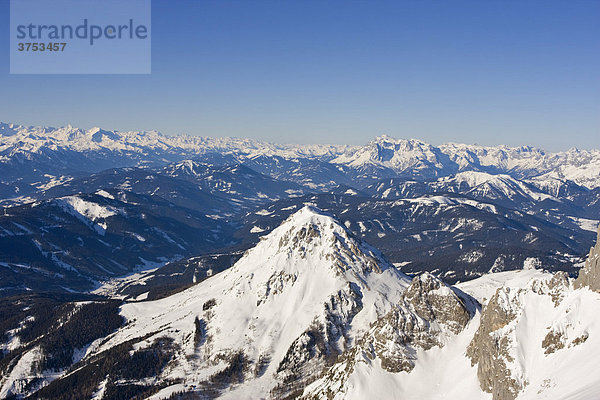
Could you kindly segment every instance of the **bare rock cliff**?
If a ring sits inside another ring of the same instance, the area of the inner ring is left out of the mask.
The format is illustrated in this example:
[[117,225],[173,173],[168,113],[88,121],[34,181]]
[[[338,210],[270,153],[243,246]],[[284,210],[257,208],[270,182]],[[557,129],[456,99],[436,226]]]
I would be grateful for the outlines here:
[[575,288],[588,287],[592,290],[600,293],[600,226],[598,229],[598,236],[596,244],[593,248],[591,248],[586,262],[584,266],[580,271],[578,277],[574,283]]

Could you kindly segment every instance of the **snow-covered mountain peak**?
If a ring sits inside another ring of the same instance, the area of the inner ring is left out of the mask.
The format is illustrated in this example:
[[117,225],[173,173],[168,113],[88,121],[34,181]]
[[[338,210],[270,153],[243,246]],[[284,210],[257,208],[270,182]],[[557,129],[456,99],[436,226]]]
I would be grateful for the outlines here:
[[418,139],[410,138],[395,138],[385,134],[384,134],[377,137],[368,143],[367,146],[378,146],[386,148],[407,150],[411,150],[417,148],[428,147],[432,146]]
[[377,250],[355,238],[332,217],[311,206],[306,206],[292,215],[277,228],[262,238],[259,244],[248,252],[229,270],[222,274],[222,280],[231,282],[227,292],[254,297],[251,301],[259,306],[264,304],[279,305],[290,302],[296,304],[310,303],[314,313],[315,305],[327,303],[329,297],[340,295],[361,298],[360,302],[377,303],[378,307],[370,307],[366,317],[369,321],[397,301],[402,291],[408,286],[410,279],[387,262]]
[[171,164],[164,168],[164,171],[170,175],[175,175],[180,173],[184,175],[194,176],[201,175],[206,170],[207,164],[202,163],[194,160],[187,159],[176,163]]
[[0,137],[8,137],[17,134],[17,125],[9,123],[0,122]]
[[98,143],[105,141],[103,140],[111,141],[115,141],[119,140],[119,135],[115,132],[107,131],[97,127],[94,127],[86,133],[91,136],[91,141]]
[[69,125],[57,128],[52,127],[26,126],[4,123],[0,123],[0,151],[12,149],[11,155],[22,153],[29,154],[43,153],[44,149],[76,152],[91,151],[128,152],[139,155],[152,156],[158,160],[177,161],[185,157],[192,157],[213,152],[249,158],[259,155],[276,155],[286,158],[306,157],[310,158],[321,157],[331,158],[353,147],[345,145],[295,145],[275,144],[252,139],[228,137],[218,138],[185,135],[169,136],[153,130],[147,131],[109,131],[96,127],[86,130]]
[[113,346],[143,332],[158,336],[167,334],[186,354],[177,368],[166,372],[167,378],[184,377],[186,381],[226,388],[228,384],[220,381],[218,371],[233,367],[242,360],[244,380],[249,384],[244,389],[244,397],[263,398],[270,392],[272,398],[282,398],[314,379],[320,370],[353,344],[355,339],[370,329],[370,324],[389,311],[399,302],[411,280],[387,263],[376,250],[354,238],[330,216],[313,207],[307,206],[298,211],[270,233],[254,248],[250,250],[231,268],[185,291],[158,301],[124,305],[122,312],[129,322],[96,352]]
[[[397,139],[384,135],[377,138],[367,144],[367,147],[383,152],[386,150],[396,152],[403,152],[426,153],[432,150],[434,146],[417,139]],[[385,153],[379,153],[380,156],[385,156]]]
[[501,181],[513,181],[514,179],[508,175],[498,174],[492,174],[484,172],[476,171],[464,171],[456,174],[452,176],[443,177],[437,180],[440,182],[445,182],[454,181],[458,183],[464,183],[471,187],[473,187],[492,181],[500,182]]
[[536,187],[529,185],[506,174],[492,174],[484,172],[474,171],[463,171],[451,176],[445,177],[438,179],[438,186],[453,191],[462,191],[469,190],[465,193],[480,198],[485,198],[495,200],[505,198],[513,200],[519,198],[528,201],[541,201],[552,196],[539,191]]
[[341,164],[347,164],[355,168],[364,168],[370,166],[389,168],[400,172],[410,169],[421,169],[430,167],[439,168],[443,168],[443,163],[447,160],[447,156],[443,155],[436,147],[422,141],[414,139],[395,139],[385,135],[376,138],[364,146],[344,153],[331,162]]
[[[277,178],[316,185],[314,176],[304,177],[297,167],[317,168],[320,180],[326,172],[334,176],[349,174],[348,178],[367,184],[389,177],[428,179],[451,175],[460,171],[482,171],[508,174],[517,179],[531,178],[550,173],[561,179],[568,179],[588,188],[599,187],[600,150],[573,150],[557,153],[550,153],[528,146],[516,147],[498,146],[494,147],[451,143],[437,146],[415,139],[396,139],[384,134],[362,146],[313,144],[309,145],[279,144],[250,139],[226,137],[216,138],[184,135],[168,136],[155,131],[111,131],[95,128],[86,130],[68,125],[61,128],[24,126],[0,122],[0,162],[7,166],[27,160],[38,170],[53,174],[73,173],[85,165],[92,172],[117,166],[154,166],[202,157],[208,162],[216,160],[242,163],[249,160],[257,171]],[[33,183],[40,181],[40,177],[31,177]],[[284,166],[285,173],[274,171]],[[331,185],[327,177],[322,184]]]
[[383,258],[379,251],[356,238],[343,226],[331,216],[315,207],[310,205],[306,205],[287,219],[277,228],[262,238],[261,242],[244,256],[239,264],[251,264],[267,260],[274,260],[278,266],[285,265],[287,270],[297,272],[299,268],[318,269],[325,269],[337,275],[344,275],[349,273],[365,281],[368,273],[380,273],[389,269],[393,270],[396,275],[400,273]]

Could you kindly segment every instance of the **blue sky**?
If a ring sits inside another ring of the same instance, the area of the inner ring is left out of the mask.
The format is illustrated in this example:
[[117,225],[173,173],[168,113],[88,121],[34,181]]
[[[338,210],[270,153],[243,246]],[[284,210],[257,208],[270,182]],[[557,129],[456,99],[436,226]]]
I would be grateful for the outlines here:
[[326,1],[294,0],[211,1],[152,0],[152,75],[10,75],[8,55],[8,0],[0,0],[0,24],[3,38],[0,42],[0,120],[30,125],[72,125],[84,127],[100,126],[106,129],[154,129],[170,134],[250,137],[278,142],[362,144],[383,133],[396,137],[414,137],[436,144],[450,141],[481,144],[534,145],[551,151],[600,146],[600,1]]

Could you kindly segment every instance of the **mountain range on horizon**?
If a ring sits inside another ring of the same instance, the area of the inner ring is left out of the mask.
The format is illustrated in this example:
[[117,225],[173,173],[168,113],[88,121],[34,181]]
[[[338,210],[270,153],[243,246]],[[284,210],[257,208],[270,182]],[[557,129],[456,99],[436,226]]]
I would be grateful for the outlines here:
[[0,398],[89,399],[164,399],[247,398],[292,399],[434,398],[495,400],[588,399],[600,396],[600,382],[595,375],[580,373],[594,368],[600,353],[597,308],[599,297],[600,150],[570,150],[553,154],[534,147],[481,146],[451,143],[435,146],[416,139],[396,139],[383,135],[362,146],[338,145],[284,145],[239,138],[171,137],[155,132],[120,132],[98,129],[28,127],[0,122],[0,372]]
[[337,1],[10,0],[2,2],[6,36],[0,119],[0,400],[600,400],[600,30],[600,1],[528,1]]
[[[294,148],[309,147],[326,149],[330,148],[336,151],[361,147],[361,145],[352,145],[340,143],[312,143],[279,142],[239,136],[220,136],[180,134],[166,134],[156,130],[109,130],[96,126],[87,129],[74,126],[70,124],[58,127],[49,126],[27,125],[0,121],[0,128],[3,136],[12,136],[25,133],[41,136],[55,135],[57,138],[82,139],[91,137],[94,142],[98,143],[107,140],[118,141],[123,138],[139,136],[150,138],[160,137],[168,142],[172,139],[174,144],[179,141],[188,143],[229,142],[245,142],[250,145],[254,145],[262,147],[269,146],[284,148]],[[508,149],[539,150],[543,153],[559,153],[571,151],[594,151],[593,145],[588,150],[580,149],[576,146],[557,151],[547,151],[541,146],[533,146],[525,144],[509,146],[504,144],[490,145],[475,143],[466,143],[450,140],[438,146],[457,145],[463,145],[487,148],[498,147]],[[372,141],[396,141],[400,140],[412,142],[427,143],[415,137],[399,139],[386,133],[382,133]]]
[[[543,261],[549,270],[562,270],[574,275],[593,239],[599,212],[600,150],[549,153],[530,147],[509,148],[449,144],[436,147],[417,140],[394,139],[384,135],[363,146],[279,145],[244,139],[187,137],[167,137],[156,132],[112,132],[95,129],[27,127],[0,123],[0,203],[5,207],[0,221],[4,268],[4,293],[41,286],[58,290],[89,290],[105,280],[150,267],[212,253],[235,254],[254,245],[262,232],[267,232],[308,201],[340,218],[356,234],[379,247],[389,259],[411,273],[430,271],[451,282],[473,278],[485,272],[519,268],[529,259]],[[97,255],[82,258],[82,247]],[[49,285],[46,277],[61,277]],[[197,228],[204,232],[200,237],[194,234]]]
[[[590,189],[600,187],[600,150],[580,150],[573,148],[565,152],[553,153],[529,146],[514,147],[469,145],[452,143],[436,146],[414,139],[396,139],[383,135],[363,146],[335,145],[285,145],[238,138],[214,138],[191,136],[166,136],[154,131],[123,132],[107,131],[97,128],[85,130],[68,126],[60,128],[40,127],[28,127],[7,123],[0,123],[0,171],[4,178],[0,185],[0,193],[3,197],[27,195],[33,190],[70,177],[117,167],[155,167],[188,159],[199,159],[216,164],[244,163],[260,172],[280,179],[293,181],[320,190],[329,189],[337,183],[365,186],[390,177],[430,179],[467,171],[508,174],[518,179],[535,179],[547,182],[557,181],[570,181]],[[313,176],[293,174],[299,168],[313,170]],[[10,180],[16,181],[13,189],[6,183]]]

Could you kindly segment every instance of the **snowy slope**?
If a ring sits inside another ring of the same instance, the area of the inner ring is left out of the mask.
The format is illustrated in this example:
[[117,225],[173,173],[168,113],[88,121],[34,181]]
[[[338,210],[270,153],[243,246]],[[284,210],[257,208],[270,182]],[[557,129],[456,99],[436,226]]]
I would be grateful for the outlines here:
[[[278,393],[287,393],[286,376],[296,376],[292,383],[312,379],[311,375],[327,364],[327,359],[352,346],[357,335],[364,333],[378,317],[391,309],[408,285],[409,279],[382,259],[378,251],[350,237],[347,231],[330,217],[306,206],[268,235],[231,268],[183,292],[162,300],[124,305],[122,312],[129,323],[88,357],[131,339],[152,333],[145,343],[157,336],[167,335],[180,345],[182,354],[177,365],[166,372],[162,379],[178,378],[189,384],[221,385],[214,376],[232,365],[232,357],[240,356],[250,372],[245,373],[244,398],[262,397],[275,388]],[[196,334],[202,337],[195,341]],[[204,332],[198,333],[197,326]]]
[[540,201],[552,197],[545,193],[537,191],[533,188],[522,182],[504,174],[498,174],[494,175],[481,172],[469,171],[459,173],[453,176],[439,179],[438,183],[440,187],[450,187],[460,191],[462,185],[469,188],[464,194],[480,198],[485,198],[490,200],[506,198],[513,200],[520,197],[524,200],[532,201]]
[[[596,314],[600,303],[600,294],[585,288],[576,290],[562,274],[554,275],[537,270],[525,270],[490,274],[457,286],[484,303],[483,310],[477,312],[463,331],[455,335],[448,335],[440,346],[417,350],[415,367],[409,372],[391,373],[385,369],[379,357],[359,357],[355,365],[341,364],[350,375],[339,381],[341,375],[336,373],[338,365],[332,366],[327,374],[304,390],[303,398],[318,398],[328,387],[333,399],[362,399],[367,398],[390,399],[515,399],[522,400],[545,399],[585,399],[600,398],[600,375],[584,371],[596,371],[600,357],[600,320]],[[496,385],[489,392],[482,390],[487,378]],[[473,365],[471,348],[480,349],[479,359]],[[486,325],[491,319],[493,326]]]
[[[184,291],[160,300],[126,303],[119,309],[126,322],[111,334],[104,333],[72,354],[82,362],[56,372],[42,371],[27,375],[44,355],[34,347],[24,347],[12,366],[3,367],[2,393],[30,394],[34,386],[26,385],[33,376],[48,384],[35,395],[44,398],[60,398],[74,390],[85,398],[111,398],[118,393],[133,393],[144,398],[165,399],[179,392],[210,398],[239,399],[302,397],[308,399],[398,399],[479,399],[484,400],[587,399],[600,397],[600,376],[586,371],[594,371],[600,358],[600,319],[597,315],[600,295],[586,286],[576,289],[565,273],[553,274],[534,269],[535,263],[529,262],[527,270],[490,274],[452,288],[428,272],[409,279],[382,258],[377,250],[355,238],[332,217],[308,205],[293,214],[244,255],[234,266]],[[88,208],[78,205],[79,211],[89,215]],[[12,331],[10,341],[17,346]]]
[[68,196],[54,200],[59,206],[85,223],[90,225],[101,235],[105,234],[107,227],[106,218],[113,216],[119,213],[123,213],[123,211],[110,206],[104,206],[94,202],[88,201],[76,196]]
[[[385,180],[370,186],[367,191],[380,198],[389,199],[412,197],[429,193],[455,193],[500,204],[517,205],[531,204],[548,199],[559,201],[550,194],[534,186],[505,174],[493,174],[485,172],[471,171],[464,171],[451,175],[442,177],[432,181],[423,181],[419,182],[396,179]],[[547,189],[552,192],[560,190],[553,185]],[[538,184],[545,188],[546,180]]]
[[[476,374],[476,368],[472,367],[469,360],[465,357],[464,352],[472,337],[477,327],[479,315],[478,314],[465,330],[456,336],[449,339],[440,347],[436,346],[428,350],[419,349],[415,356],[417,361],[413,370],[409,372],[391,373],[382,368],[380,363],[377,359],[371,362],[367,359],[362,362],[357,363],[353,372],[348,379],[346,386],[335,395],[334,399],[404,399],[408,400],[461,399],[474,399],[489,400],[493,397],[480,389]],[[322,381],[317,381],[304,392],[305,397],[309,398]]]

